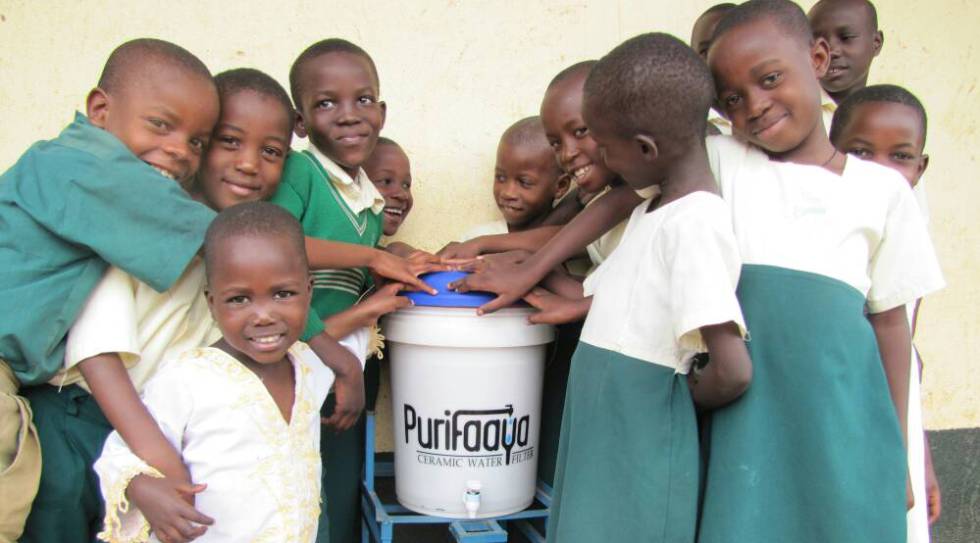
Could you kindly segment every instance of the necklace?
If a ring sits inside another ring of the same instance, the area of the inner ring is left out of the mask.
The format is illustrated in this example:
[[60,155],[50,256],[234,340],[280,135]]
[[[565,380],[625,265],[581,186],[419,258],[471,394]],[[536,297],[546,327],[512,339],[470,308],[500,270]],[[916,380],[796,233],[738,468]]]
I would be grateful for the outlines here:
[[833,152],[829,158],[822,164],[821,163],[821,167],[825,167],[837,156],[838,152],[838,151],[835,147],[833,151]]

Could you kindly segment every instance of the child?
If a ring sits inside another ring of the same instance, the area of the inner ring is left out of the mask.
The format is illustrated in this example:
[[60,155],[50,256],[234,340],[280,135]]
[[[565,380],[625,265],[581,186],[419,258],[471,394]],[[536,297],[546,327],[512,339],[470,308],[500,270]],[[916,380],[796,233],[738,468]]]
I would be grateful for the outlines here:
[[[836,148],[843,152],[890,167],[903,175],[912,187],[916,186],[928,164],[928,155],[923,154],[927,122],[925,110],[917,98],[905,89],[892,85],[875,85],[858,90],[843,100],[835,113],[830,137]],[[908,542],[929,542],[929,525],[937,521],[941,511],[941,494],[922,425],[919,379],[921,363],[913,344],[912,353],[908,409],[909,468],[915,504],[908,516]],[[916,330],[918,302],[907,306],[913,338]]]
[[[179,529],[153,533],[150,541],[254,541],[272,534],[277,541],[314,542],[319,508],[319,409],[333,382],[332,374],[298,338],[305,327],[312,289],[301,228],[292,216],[277,206],[260,201],[233,206],[220,214],[208,230],[204,251],[208,285],[207,303],[221,331],[221,338],[210,347],[191,350],[169,361],[148,384],[143,399],[171,443],[180,450],[194,480],[195,508],[162,490],[158,474],[129,449],[118,433],[111,434],[95,467],[108,505],[106,532],[100,535],[106,542],[145,538],[155,519],[179,517]],[[140,504],[139,509],[129,508],[127,497]]]
[[707,112],[712,100],[711,78],[703,61],[681,41],[664,34],[646,34],[621,44],[594,66],[585,85],[584,118],[608,168],[618,174],[635,190],[658,184],[660,192],[635,208],[619,248],[586,281],[587,298],[576,306],[589,312],[573,359],[563,422],[554,498],[548,528],[548,540],[565,543],[602,541],[694,541],[698,486],[698,450],[695,417],[686,379],[695,353],[708,349],[716,371],[710,400],[724,403],[737,397],[748,384],[752,367],[742,337],[744,327],[735,291],[741,265],[726,205],[717,194],[704,146]]
[[750,146],[722,136],[709,138],[709,153],[724,196],[731,209],[743,265],[738,295],[753,340],[748,345],[755,369],[752,388],[734,405],[714,413],[699,541],[703,543],[726,541],[838,541],[893,542],[906,538],[907,459],[903,448],[910,354],[910,335],[904,305],[944,285],[929,237],[907,184],[895,171],[838,152],[830,143],[821,119],[819,78],[825,75],[831,56],[824,40],[813,38],[804,12],[789,0],[751,0],[733,9],[718,25],[708,57],[719,100],[737,132],[746,136]]
[[[156,422],[150,419],[149,427],[126,412],[119,399],[136,396],[164,359],[214,342],[214,326],[203,295],[205,283],[203,263],[195,257],[181,277],[167,290],[161,293],[118,268],[111,268],[89,297],[68,335],[64,369],[49,382],[54,386],[37,388],[34,397],[40,420],[51,426],[59,418],[45,417],[45,413],[59,413],[58,408],[65,401],[88,406],[83,417],[67,418],[63,432],[47,431],[41,435],[44,454],[61,460],[55,471],[57,479],[85,480],[106,438],[115,427],[127,440],[142,432],[159,431]],[[246,201],[271,194],[279,183],[284,155],[289,143],[292,109],[286,92],[270,77],[255,70],[240,69],[223,73],[215,78],[221,101],[221,115],[197,179],[198,192],[208,195],[204,199],[218,211],[240,198]],[[63,502],[101,505],[95,486],[78,488],[50,480],[48,488],[42,485],[41,499],[55,503]],[[109,398],[103,376],[93,374],[94,368],[119,368],[126,367],[125,376],[111,385]],[[103,516],[101,511],[88,511],[87,526],[98,526]],[[319,353],[326,362],[337,365],[338,359],[329,350]],[[165,532],[168,527],[152,526],[156,532]],[[96,392],[97,406],[87,399]],[[254,189],[241,195],[242,185]],[[349,363],[360,366],[351,356]],[[165,448],[170,449],[161,433]]]
[[540,116],[531,116],[518,121],[506,129],[498,144],[493,186],[493,198],[504,219],[475,227],[462,236],[464,241],[480,236],[522,231],[540,226],[553,208],[554,202],[561,199],[568,190],[569,178],[562,175],[545,135]]
[[383,210],[383,234],[387,237],[394,236],[413,207],[414,199],[411,191],[412,179],[409,160],[403,149],[393,140],[383,137],[379,137],[375,149],[363,166],[366,174],[380,194],[384,197],[385,203]]
[[[55,140],[35,144],[3,176],[0,185],[0,294],[10,307],[20,308],[0,316],[0,356],[15,378],[12,389],[19,383],[33,410],[40,441],[51,435],[62,440],[65,432],[85,432],[89,410],[101,414],[92,397],[50,394],[57,391],[45,384],[63,364],[67,331],[110,264],[120,267],[160,291],[172,287],[197,252],[213,212],[190,199],[182,188],[197,170],[218,114],[218,98],[210,73],[195,56],[174,44],[150,38],[126,42],[111,53],[97,85],[86,98],[86,116],[77,113],[74,122]],[[41,488],[33,505],[23,541],[91,541],[89,519],[100,515],[96,490],[85,477],[70,479],[58,471],[69,460],[42,446],[44,475],[40,457],[16,457],[9,471],[3,458],[0,539],[18,539],[39,483]],[[160,437],[138,440],[134,449],[174,481],[187,478],[176,452]],[[14,401],[15,411],[4,411],[0,427],[20,430],[22,453],[37,451],[26,401],[4,393],[4,410]],[[82,368],[98,373],[97,401],[112,397],[113,379],[126,376],[122,366]],[[152,421],[135,394],[119,398],[133,417],[150,426]],[[79,500],[80,488],[91,487],[95,500]]]
[[819,0],[810,10],[808,16],[814,37],[826,40],[830,50],[830,62],[827,72],[820,80],[821,85],[837,105],[850,94],[866,86],[872,61],[880,53],[884,38],[882,33],[878,28],[877,13],[873,4],[867,0]]
[[[710,7],[701,14],[696,20],[692,30],[690,45],[705,61],[714,31],[718,23],[731,8],[735,7],[735,3],[720,3]],[[731,124],[713,106],[709,111],[708,123],[708,134],[722,134],[731,135]]]
[[[296,135],[310,139],[309,149],[291,153],[287,159],[281,185],[271,201],[282,206],[299,220],[307,236],[356,244],[375,252],[382,232],[382,212],[386,202],[361,167],[374,150],[385,119],[386,105],[379,98],[379,80],[373,60],[363,49],[345,40],[329,39],[314,43],[299,55],[290,70],[290,88],[297,111]],[[358,453],[362,444],[357,432],[349,431],[334,435],[323,434],[322,455],[324,460],[323,485],[331,521],[321,520],[321,531],[329,530],[332,543],[353,542],[359,532],[359,481],[363,458]],[[311,311],[320,321],[355,304],[366,286],[368,275],[365,269],[313,269],[314,286]],[[329,398],[324,407],[324,417],[333,413],[333,402]]]

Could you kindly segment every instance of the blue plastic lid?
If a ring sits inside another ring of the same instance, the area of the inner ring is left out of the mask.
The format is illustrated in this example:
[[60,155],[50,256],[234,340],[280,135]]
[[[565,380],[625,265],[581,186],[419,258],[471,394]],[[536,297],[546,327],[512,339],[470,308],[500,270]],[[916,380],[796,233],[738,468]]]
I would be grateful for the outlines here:
[[480,307],[496,298],[496,294],[485,292],[474,292],[460,293],[449,289],[448,284],[468,276],[469,272],[455,271],[446,271],[423,274],[419,278],[439,292],[434,296],[422,291],[411,291],[402,293],[407,297],[417,306],[430,307]]

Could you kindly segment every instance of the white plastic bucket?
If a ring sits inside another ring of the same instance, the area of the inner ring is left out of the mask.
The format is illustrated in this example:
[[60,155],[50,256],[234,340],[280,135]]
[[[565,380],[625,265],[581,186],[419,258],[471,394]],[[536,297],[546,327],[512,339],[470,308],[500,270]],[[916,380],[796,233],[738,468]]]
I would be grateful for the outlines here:
[[525,509],[533,502],[536,483],[541,395],[546,345],[553,340],[554,332],[551,326],[527,324],[528,309],[512,308],[477,317],[474,308],[415,307],[400,310],[385,319],[384,329],[389,347],[391,370],[396,494],[399,502],[408,509],[425,514],[455,518],[485,518],[505,515]]

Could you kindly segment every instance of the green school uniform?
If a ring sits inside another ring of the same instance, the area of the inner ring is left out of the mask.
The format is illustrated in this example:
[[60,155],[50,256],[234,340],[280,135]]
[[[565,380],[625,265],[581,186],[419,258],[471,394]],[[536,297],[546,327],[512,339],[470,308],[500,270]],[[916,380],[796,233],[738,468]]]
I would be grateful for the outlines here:
[[179,277],[202,243],[204,234],[215,213],[189,198],[177,183],[164,177],[142,161],[110,133],[92,125],[78,112],[74,121],[55,140],[36,142],[0,179],[0,299],[9,310],[0,313],[0,358],[7,362],[22,385],[46,383],[63,364],[66,334],[86,299],[111,263],[162,292]]
[[[287,159],[278,191],[271,200],[285,208],[299,220],[306,236],[375,247],[382,233],[381,215],[366,208],[358,213],[353,212],[341,196],[324,167],[310,151],[292,151]],[[363,466],[363,424],[359,421],[352,429],[338,434],[324,427],[321,437],[321,455],[323,463],[322,489],[324,498],[317,538],[318,543],[353,543],[359,539],[359,513],[360,479]],[[317,321],[349,308],[357,302],[369,279],[366,268],[336,270],[312,270],[314,288],[310,314],[317,317]],[[331,394],[323,405],[322,415],[328,418],[333,412],[336,398]],[[316,324],[311,317],[304,338],[314,332]]]

